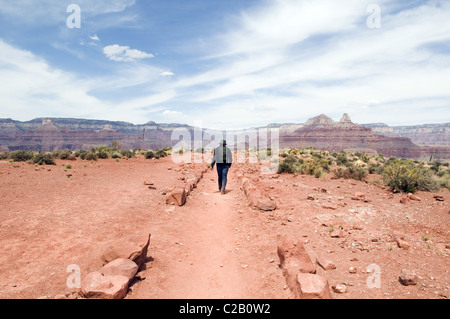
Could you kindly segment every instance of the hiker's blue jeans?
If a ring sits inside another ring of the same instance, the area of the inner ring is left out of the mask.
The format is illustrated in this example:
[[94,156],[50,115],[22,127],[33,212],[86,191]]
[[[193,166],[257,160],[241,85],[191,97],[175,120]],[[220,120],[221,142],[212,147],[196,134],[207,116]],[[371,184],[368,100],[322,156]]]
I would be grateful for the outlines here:
[[218,182],[219,190],[223,192],[225,192],[227,181],[227,177],[228,171],[231,165],[227,164],[217,164]]

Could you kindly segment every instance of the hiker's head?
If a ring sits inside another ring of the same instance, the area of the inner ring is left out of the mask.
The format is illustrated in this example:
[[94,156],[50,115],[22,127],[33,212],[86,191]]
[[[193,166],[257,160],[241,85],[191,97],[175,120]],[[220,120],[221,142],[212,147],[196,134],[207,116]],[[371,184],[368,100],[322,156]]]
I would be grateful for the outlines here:
[[226,140],[221,140],[220,143],[221,146],[226,146],[227,144]]

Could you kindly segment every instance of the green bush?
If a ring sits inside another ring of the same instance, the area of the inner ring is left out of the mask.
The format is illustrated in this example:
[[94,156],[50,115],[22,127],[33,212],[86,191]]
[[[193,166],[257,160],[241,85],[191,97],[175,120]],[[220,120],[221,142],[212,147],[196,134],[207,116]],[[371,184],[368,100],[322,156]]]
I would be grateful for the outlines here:
[[345,152],[341,152],[337,154],[336,159],[336,164],[339,165],[344,165],[348,163],[348,161],[347,154]]
[[425,191],[435,191],[439,189],[439,183],[434,179],[431,171],[419,164],[415,164],[412,160],[397,160],[399,159],[392,160],[390,159],[389,163],[385,168],[382,175],[385,183],[388,186],[393,190],[400,192],[405,192],[412,193],[418,190]]
[[41,152],[34,156],[33,161],[35,164],[42,165],[56,165],[53,155],[50,153],[43,153]]
[[84,150],[80,149],[82,150],[76,150],[74,153],[75,157],[80,157],[82,160],[83,158],[86,153],[88,153],[88,151]]
[[287,173],[292,174],[301,172],[301,165],[295,155],[289,155],[284,159],[283,163],[279,164],[278,169],[278,173]]
[[155,154],[156,155],[154,156],[158,158],[167,156],[166,150],[164,149],[158,149]]
[[155,152],[154,152],[151,150],[150,150],[145,153],[145,157],[146,159],[150,159],[155,158]]
[[34,153],[21,150],[17,151],[15,151],[10,153],[9,156],[14,162],[25,162],[33,159],[33,154]]
[[347,164],[346,167],[340,167],[336,170],[333,171],[335,178],[353,179],[362,181],[366,178],[369,172],[370,171],[366,168],[357,166],[351,164]]
[[55,158],[61,159],[64,160],[76,160],[76,158],[72,151],[68,149],[64,149],[66,150],[55,150],[51,152],[52,156]]
[[135,155],[133,151],[129,150],[122,150],[121,153],[122,156],[129,158],[133,157]]
[[0,160],[4,160],[9,158],[9,154],[7,152],[3,152],[1,153],[0,154]]
[[98,157],[97,154],[91,151],[89,152],[85,151],[85,152],[80,153],[80,157],[82,160],[86,160],[90,161],[92,160],[97,161]]
[[121,154],[115,151],[113,151],[111,155],[111,158],[115,159],[119,159],[121,156]]
[[439,180],[439,185],[442,187],[446,188],[450,190],[450,173],[446,173],[445,175],[441,176],[441,178]]
[[107,151],[103,150],[100,151],[96,153],[98,157],[98,158],[103,159],[108,159],[109,157],[109,153]]

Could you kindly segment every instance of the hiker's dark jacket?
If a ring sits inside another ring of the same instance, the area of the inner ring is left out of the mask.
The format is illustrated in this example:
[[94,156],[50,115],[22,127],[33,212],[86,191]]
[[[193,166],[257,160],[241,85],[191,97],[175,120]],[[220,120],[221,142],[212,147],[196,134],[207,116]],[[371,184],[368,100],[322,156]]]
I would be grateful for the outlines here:
[[220,146],[214,149],[214,155],[212,160],[211,167],[214,167],[215,164],[219,164],[217,165],[224,164],[230,166],[232,165],[233,159],[231,149],[225,146]]

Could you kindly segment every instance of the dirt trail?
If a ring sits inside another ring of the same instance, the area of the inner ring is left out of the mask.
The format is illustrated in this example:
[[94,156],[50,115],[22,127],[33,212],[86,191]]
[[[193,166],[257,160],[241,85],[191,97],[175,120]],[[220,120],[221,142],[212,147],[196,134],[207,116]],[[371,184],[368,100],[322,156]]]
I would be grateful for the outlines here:
[[[154,268],[160,267],[158,258],[165,259],[164,253],[155,251],[155,264],[147,275],[160,277],[143,281],[137,284],[128,298],[147,298],[151,297],[200,299],[205,298],[252,298],[251,292],[254,285],[253,275],[252,271],[247,271],[249,265],[242,262],[240,255],[241,245],[238,237],[240,224],[236,207],[240,205],[241,197],[238,181],[230,176],[226,194],[222,195],[218,190],[216,172],[208,170],[195,190],[188,199],[188,203],[182,207],[171,207],[166,211],[182,216],[177,226],[177,240],[169,245],[178,247],[179,253],[176,259],[160,261],[165,264],[164,270],[159,274]],[[161,287],[158,295],[154,296],[154,280],[158,281],[158,286]],[[251,266],[258,268],[257,264]]]

